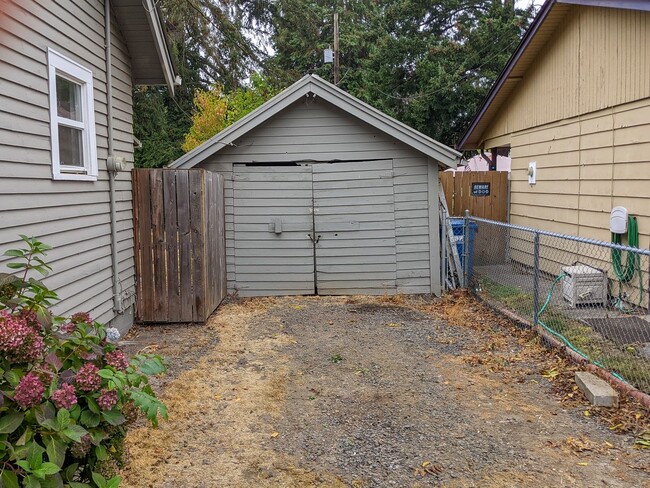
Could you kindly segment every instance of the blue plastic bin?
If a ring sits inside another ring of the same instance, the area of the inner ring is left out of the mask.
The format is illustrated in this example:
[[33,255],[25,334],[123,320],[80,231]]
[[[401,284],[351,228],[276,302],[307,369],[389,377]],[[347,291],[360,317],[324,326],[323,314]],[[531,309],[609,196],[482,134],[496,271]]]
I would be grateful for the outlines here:
[[[458,236],[456,242],[456,246],[460,259],[461,266],[464,271],[464,241],[463,237],[464,231],[464,218],[451,218],[450,220],[454,236]],[[471,280],[473,273],[474,251],[474,245],[475,235],[478,230],[478,226],[477,223],[469,221],[469,248],[468,277],[468,281]]]

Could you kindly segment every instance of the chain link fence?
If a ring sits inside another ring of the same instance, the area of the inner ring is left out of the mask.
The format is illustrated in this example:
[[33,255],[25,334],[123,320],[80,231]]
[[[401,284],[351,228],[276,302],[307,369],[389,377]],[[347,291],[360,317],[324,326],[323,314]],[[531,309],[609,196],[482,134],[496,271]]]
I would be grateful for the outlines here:
[[465,219],[462,252],[463,270],[471,288],[486,300],[536,325],[563,343],[577,354],[645,393],[650,393],[650,313],[649,292],[650,250],[636,248],[497,222],[469,216]]

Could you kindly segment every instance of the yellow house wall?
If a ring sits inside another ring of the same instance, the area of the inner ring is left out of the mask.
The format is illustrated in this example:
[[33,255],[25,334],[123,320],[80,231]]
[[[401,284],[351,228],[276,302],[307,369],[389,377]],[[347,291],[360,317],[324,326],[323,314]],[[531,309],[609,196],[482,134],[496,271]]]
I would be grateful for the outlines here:
[[[613,206],[622,205],[638,217],[642,247],[650,247],[650,13],[608,8],[574,7],[522,80],[484,135],[485,147],[510,144],[512,160],[510,216],[512,223],[609,241],[609,214]],[[530,161],[537,161],[537,185],[527,184],[527,168]]]
[[[621,205],[638,218],[641,248],[650,249],[650,13],[604,8],[574,7],[483,135],[484,147],[510,146],[512,161],[510,217],[511,223],[562,233],[610,241],[609,218],[612,207]],[[579,261],[606,270],[610,278],[614,278],[609,251],[604,248],[544,237],[541,241],[540,263],[543,270],[552,275],[559,274],[561,267]],[[517,262],[532,264],[532,248],[529,235],[511,239],[511,255]],[[623,287],[635,304],[639,296],[638,281],[635,277],[634,282]],[[528,163],[537,161],[537,184],[527,184]],[[643,284],[647,288],[650,260],[645,256],[641,261]],[[647,305],[647,297],[641,301]]]

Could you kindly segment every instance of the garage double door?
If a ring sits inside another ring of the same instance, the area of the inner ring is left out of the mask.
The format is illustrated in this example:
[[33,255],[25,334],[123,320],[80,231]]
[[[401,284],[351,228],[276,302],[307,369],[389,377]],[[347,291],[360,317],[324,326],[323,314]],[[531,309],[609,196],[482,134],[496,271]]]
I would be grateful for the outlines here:
[[328,163],[282,166],[234,165],[234,235],[236,288],[241,296],[317,294],[368,294],[393,293],[396,287],[396,250],[393,175],[392,160]]

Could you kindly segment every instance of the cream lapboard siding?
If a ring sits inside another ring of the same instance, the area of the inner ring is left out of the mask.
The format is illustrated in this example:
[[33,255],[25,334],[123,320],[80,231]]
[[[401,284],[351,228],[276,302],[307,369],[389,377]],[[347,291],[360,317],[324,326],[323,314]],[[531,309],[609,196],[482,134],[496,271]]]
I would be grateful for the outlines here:
[[[286,238],[307,239],[302,233],[303,227],[309,227],[308,216],[304,211],[313,197],[316,208],[323,208],[322,212],[345,211],[345,215],[331,215],[328,220],[337,225],[345,221],[358,226],[358,232],[335,236],[341,240],[331,245],[346,247],[342,251],[324,250],[320,262],[324,268],[316,269],[325,293],[342,293],[356,290],[371,293],[431,293],[431,256],[429,220],[429,180],[437,182],[437,163],[427,161],[427,157],[341,110],[317,99],[297,102],[200,164],[201,168],[225,174],[225,188],[228,286],[230,291],[238,290],[240,281],[245,284],[256,281],[267,284],[266,276],[250,277],[250,264],[261,263],[259,256],[248,256],[246,238],[257,239],[247,231],[269,234],[267,221],[252,221],[245,207],[235,209],[236,205],[252,205],[264,210],[253,199],[280,198],[282,191],[277,195],[272,192],[278,185],[248,179],[262,179],[263,166],[241,166],[248,164],[263,164],[284,169],[267,171],[269,180],[285,178],[294,181],[294,197],[306,199],[295,222],[289,222],[297,231],[290,230]],[[295,263],[304,287],[314,269],[308,258]],[[351,284],[345,265],[351,263],[361,263],[365,260],[368,265],[359,268],[359,281]],[[356,238],[367,239],[368,252],[360,252]],[[271,276],[274,270],[264,268],[255,272]],[[313,166],[313,168],[295,167],[285,165],[294,163]],[[247,226],[247,218],[252,224],[263,225],[265,229]],[[245,176],[255,167],[259,175]],[[288,283],[285,287],[278,291],[291,290],[294,285]],[[270,291],[263,285],[258,285],[260,293]],[[242,236],[241,240],[235,237],[235,226]],[[273,259],[281,264],[281,251]],[[308,180],[310,184],[299,184],[299,179]],[[340,256],[341,263],[336,262],[331,256]],[[388,183],[390,191],[380,189]],[[371,195],[367,188],[377,188]],[[392,247],[390,252],[380,249]]]
[[[484,135],[485,146],[510,145],[512,159],[510,216],[513,223],[609,241],[609,214],[613,206],[622,205],[638,217],[641,247],[650,247],[650,13],[611,8],[574,7],[528,71]],[[530,186],[526,181],[529,161],[537,161],[537,184]]]
[[[18,234],[34,236],[53,247],[46,258],[55,271],[44,281],[63,298],[54,309],[57,313],[65,314],[87,309],[97,320],[108,321],[113,318],[112,304],[108,178],[106,170],[107,146],[107,118],[103,2],[74,2],[67,0],[42,0],[26,2],[0,2],[0,251],[19,246]],[[93,71],[94,106],[99,173],[97,181],[56,181],[52,179],[47,51],[48,47]],[[130,60],[123,38],[113,22],[112,45],[114,127],[115,153],[133,162]],[[117,188],[119,276],[123,295],[128,306],[134,290],[133,239],[130,171],[118,174]],[[1,256],[0,268],[4,268],[6,258]]]

